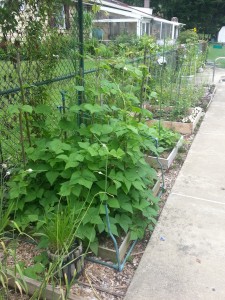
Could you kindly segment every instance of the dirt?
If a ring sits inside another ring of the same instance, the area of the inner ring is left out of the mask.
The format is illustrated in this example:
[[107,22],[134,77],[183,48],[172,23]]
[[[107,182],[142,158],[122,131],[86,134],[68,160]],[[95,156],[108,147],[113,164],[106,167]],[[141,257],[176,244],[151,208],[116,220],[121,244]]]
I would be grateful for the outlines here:
[[[127,289],[132,279],[151,236],[151,232],[147,231],[143,240],[138,241],[126,263],[124,269],[120,272],[108,267],[98,264],[86,261],[84,271],[76,283],[71,289],[71,295],[76,295],[81,296],[88,300],[120,300],[124,299]],[[174,183],[189,150],[191,144],[194,138],[194,134],[184,136],[185,143],[180,150],[176,159],[169,170],[164,171],[165,185],[165,191],[161,196],[159,206],[160,206],[159,217],[163,208]],[[27,267],[32,264],[32,258],[40,253],[40,250],[37,250],[35,245],[22,241],[17,246],[17,254],[16,256],[17,260],[23,261]],[[15,300],[27,300],[31,297],[24,295],[22,296],[13,290],[10,290],[4,299]],[[9,258],[9,263],[13,264],[13,260],[11,257],[11,263]],[[0,300],[1,298],[1,289],[0,291]]]

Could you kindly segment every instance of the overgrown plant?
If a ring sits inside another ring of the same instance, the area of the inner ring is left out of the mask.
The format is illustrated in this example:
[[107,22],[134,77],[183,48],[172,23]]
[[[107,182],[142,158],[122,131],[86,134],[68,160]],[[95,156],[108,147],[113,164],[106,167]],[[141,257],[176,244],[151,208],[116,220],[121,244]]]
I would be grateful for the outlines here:
[[[101,79],[101,92],[105,94],[100,102],[83,104],[79,106],[74,105],[69,108],[58,125],[67,134],[62,136],[58,135],[46,138],[36,138],[32,146],[26,150],[28,162],[25,170],[21,170],[13,176],[10,184],[10,200],[17,203],[17,221],[24,229],[31,223],[42,226],[44,221],[43,215],[53,212],[59,201],[64,205],[69,200],[78,210],[85,204],[84,210],[88,210],[79,227],[79,235],[96,250],[96,233],[108,232],[104,203],[107,203],[110,215],[111,230],[116,235],[120,235],[122,231],[131,230],[131,238],[135,239],[142,236],[147,225],[153,222],[157,214],[157,200],[147,188],[156,176],[156,172],[146,164],[142,149],[151,149],[154,153],[156,149],[154,143],[149,138],[149,128],[141,122],[139,122],[140,116],[150,115],[148,111],[138,108],[139,101],[131,91],[125,89],[125,84],[122,88],[116,81],[112,82]],[[82,116],[83,123],[79,129],[75,121],[78,113]],[[43,105],[41,111],[45,111]]]
[[159,121],[158,123],[156,123],[152,126],[150,128],[151,135],[158,140],[158,152],[161,153],[165,151],[167,152],[172,150],[176,145],[181,136],[180,134],[169,129],[161,125]]

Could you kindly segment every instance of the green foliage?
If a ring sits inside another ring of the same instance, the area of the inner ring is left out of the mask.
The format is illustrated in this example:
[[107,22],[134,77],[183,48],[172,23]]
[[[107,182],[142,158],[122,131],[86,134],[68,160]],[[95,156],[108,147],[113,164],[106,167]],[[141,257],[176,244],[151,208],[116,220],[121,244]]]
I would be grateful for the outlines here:
[[126,44],[130,46],[135,45],[137,45],[139,40],[139,38],[135,35],[129,35],[129,36],[126,34],[122,34],[118,36],[117,36],[115,40],[115,44],[119,45],[120,44]]
[[45,21],[48,16],[52,14],[57,12],[60,8],[62,4],[70,4],[73,2],[70,0],[4,0],[0,8],[0,20],[1,20],[0,24],[2,32],[4,37],[9,33],[18,31],[18,25],[20,21],[20,18],[18,18],[21,14],[21,9],[25,3],[27,6],[26,12],[29,14],[33,13],[33,17],[39,17],[39,22],[41,23]]
[[197,42],[199,38],[198,39],[198,35],[194,30],[188,29],[190,30],[181,31],[178,37],[178,42],[182,44],[191,43],[195,43]]
[[151,6],[153,9],[155,14],[157,14],[169,20],[173,17],[177,17],[179,22],[186,24],[185,27],[188,29],[192,29],[196,27],[198,32],[204,34],[210,34],[215,35],[218,31],[224,24],[224,11],[225,5],[224,1],[218,0],[213,1],[209,0],[198,0],[194,1],[178,0],[151,0]]
[[10,222],[10,215],[13,211],[14,206],[12,202],[9,206],[5,199],[5,196],[6,198],[8,192],[6,183],[10,175],[9,166],[5,163],[0,165],[0,239],[2,239],[3,238],[8,226],[9,226]]
[[154,203],[152,208],[157,209],[157,201],[146,188],[156,176],[154,170],[147,166],[141,151],[141,146],[155,150],[154,146],[149,140],[145,140],[140,134],[146,134],[149,128],[131,118],[128,121],[113,119],[108,124],[96,123],[89,125],[77,130],[78,139],[74,138],[68,142],[63,142],[59,139],[55,138],[51,140],[40,139],[35,142],[34,146],[27,150],[28,162],[28,171],[19,171],[8,184],[10,189],[10,199],[17,202],[17,223],[24,228],[31,223],[37,222],[40,227],[45,221],[43,215],[51,213],[59,201],[65,205],[68,199],[78,211],[83,205],[86,212],[89,207],[93,207],[90,213],[82,219],[79,234],[81,238],[94,242],[95,234],[90,235],[95,225],[98,232],[107,231],[105,212],[102,207],[104,200],[108,204],[112,223],[112,230],[117,236],[121,230],[128,230],[127,225],[117,221],[114,217],[121,215],[129,217],[130,223],[134,223],[141,218],[145,208],[152,205],[146,200],[149,196]]
[[22,275],[37,280],[42,280],[42,277],[45,270],[45,265],[39,262],[35,263],[30,266],[26,267],[24,262],[18,262],[17,267],[18,265],[21,270]]
[[109,46],[99,43],[97,40],[93,39],[91,40],[86,42],[85,44],[85,48],[86,52],[97,57],[105,58],[109,58],[113,56],[113,52],[111,48]]
[[152,127],[151,125],[150,131],[152,136],[158,139],[158,143],[159,147],[158,151],[161,152],[165,151],[169,151],[173,149],[177,143],[180,138],[181,135],[180,134],[162,126],[160,123],[155,123]]
[[75,240],[78,236],[78,229],[81,221],[81,217],[84,217],[84,213],[81,208],[78,209],[68,203],[67,205],[63,206],[59,205],[56,211],[50,213],[45,216],[44,220],[44,224],[42,227],[39,235],[42,236],[41,243],[40,241],[39,247],[45,247],[47,246],[51,253],[58,253],[56,254],[68,253]]
[[[156,177],[156,172],[145,163],[144,152],[148,149],[156,153],[154,142],[148,138],[150,134],[148,126],[143,123],[145,117],[151,117],[151,113],[141,107],[141,102],[138,98],[143,81],[147,76],[144,66],[136,67],[115,61],[112,65],[105,66],[104,78],[99,79],[99,85],[85,90],[89,102],[81,105],[70,105],[61,117],[58,124],[58,132],[49,132],[46,137],[35,136],[30,147],[26,147],[27,164],[25,170],[14,170],[14,174],[8,184],[10,201],[16,204],[16,221],[19,226],[24,229],[31,225],[47,229],[55,226],[55,222],[60,219],[60,228],[66,227],[65,222],[72,218],[71,214],[65,221],[57,209],[59,203],[65,208],[69,202],[77,222],[72,222],[77,225],[73,232],[77,237],[85,241],[95,251],[97,243],[96,236],[108,230],[104,203],[107,203],[110,219],[112,233],[118,236],[123,232],[127,232],[129,228],[132,233],[132,238],[143,236],[146,226],[154,221],[157,215],[157,200],[148,188]],[[38,105],[32,108],[38,116],[44,115],[50,109],[45,105]],[[76,126],[77,113],[81,119],[81,127]],[[30,112],[29,107],[22,107]],[[43,129],[47,128],[43,123]]]

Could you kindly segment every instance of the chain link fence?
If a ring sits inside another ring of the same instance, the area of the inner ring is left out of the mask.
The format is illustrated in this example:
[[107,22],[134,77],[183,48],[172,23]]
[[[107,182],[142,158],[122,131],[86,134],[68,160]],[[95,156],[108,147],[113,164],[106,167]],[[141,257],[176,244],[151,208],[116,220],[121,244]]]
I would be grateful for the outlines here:
[[[3,30],[5,25],[1,23],[2,35],[0,46],[0,137],[0,163],[10,160],[15,164],[21,160],[24,144],[29,142],[33,134],[37,134],[44,124],[51,132],[58,132],[57,124],[68,104],[79,104],[79,93],[76,88],[80,82],[79,68],[80,64],[80,49],[78,23],[78,17],[75,8],[68,10],[68,6],[64,5],[53,14],[48,11],[48,19],[42,19],[43,16],[30,17],[36,12],[35,8],[25,7],[19,15],[21,19],[17,19],[17,26],[14,30],[10,29],[7,33]],[[146,65],[153,79],[162,81],[162,68],[165,64],[173,72],[178,69],[178,50],[175,49],[152,55],[148,54],[144,57],[130,60],[133,65],[138,66],[142,64]],[[84,74],[86,85],[94,86],[100,70],[96,73],[96,64],[89,58],[84,60],[85,68]],[[88,11],[84,13],[83,27],[84,40],[88,41],[90,35],[91,21],[91,15]],[[37,114],[38,108],[43,110],[44,104],[51,108],[44,111],[43,116]],[[151,88],[155,88],[154,84]]]
[[[42,121],[37,115],[33,114],[33,121],[30,113],[27,121],[29,129],[24,124],[22,129],[21,127],[19,115],[15,113],[19,104],[25,104],[34,108],[38,105],[46,104],[51,107],[51,111],[46,111],[46,114],[51,117],[44,123],[53,131],[57,131],[56,125],[61,117],[63,110],[69,101],[74,104],[78,104],[78,95],[76,91],[78,71],[78,61],[77,57],[60,58],[60,55],[54,55],[50,62],[42,60],[30,61],[20,57],[17,52],[16,62],[6,56],[0,60],[1,65],[2,79],[0,83],[0,126],[1,142],[0,147],[1,163],[10,159],[16,162],[21,160],[21,139],[26,139],[28,130],[30,130],[30,134],[39,128]],[[172,76],[178,67],[178,58],[177,49],[169,51],[131,60],[130,63],[136,66],[143,64],[147,66],[154,82],[158,81],[158,83],[166,84],[164,76],[167,80],[173,81],[173,78],[168,79],[168,76]],[[85,80],[88,85],[94,85],[96,80],[96,73],[97,69],[93,68],[93,64],[87,61],[86,66],[89,70],[84,71]],[[167,66],[167,73],[162,72],[163,66]],[[151,89],[154,90],[154,84]],[[21,136],[21,129],[23,134]]]

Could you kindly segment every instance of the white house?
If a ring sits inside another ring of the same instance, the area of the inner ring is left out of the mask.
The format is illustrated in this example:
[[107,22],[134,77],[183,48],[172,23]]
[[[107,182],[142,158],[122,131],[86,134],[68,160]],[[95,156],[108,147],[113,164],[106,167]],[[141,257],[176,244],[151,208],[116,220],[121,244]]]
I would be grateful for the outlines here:
[[[119,35],[124,34],[141,36],[144,35],[154,35],[159,43],[165,40],[175,41],[178,36],[179,28],[184,24],[178,23],[177,18],[173,18],[173,21],[166,20],[158,17],[153,16],[153,12],[149,5],[149,0],[144,0],[145,7],[137,7],[131,6],[116,0],[85,0],[83,3],[85,11],[91,11],[91,6],[95,4],[99,5],[100,10],[97,14],[95,20],[93,20],[94,34],[99,40],[113,40]],[[70,5],[66,4],[62,5],[61,10],[59,11],[57,16],[51,17],[46,24],[46,26],[56,27],[63,32],[71,28],[71,19],[75,9],[75,4],[78,0],[73,0],[74,5]],[[18,24],[17,32],[14,32],[8,36],[9,40],[14,40],[17,36],[19,32],[23,32],[25,23],[29,17],[30,13],[25,4],[22,4],[20,8],[20,16]]]
[[180,23],[179,24],[176,18],[173,18],[173,21],[166,20],[158,17],[153,16],[153,12],[151,8],[147,6],[149,1],[145,0],[145,7],[136,7],[125,4],[116,0],[89,0],[89,3],[97,3],[100,7],[100,11],[96,18],[93,22],[97,28],[102,31],[102,40],[112,40],[117,36],[121,34],[134,34],[138,36],[147,35],[154,35],[159,42],[165,39],[175,41],[179,33],[179,28],[184,25]]

